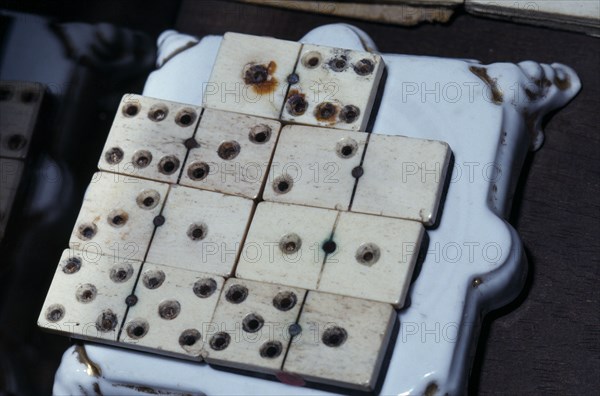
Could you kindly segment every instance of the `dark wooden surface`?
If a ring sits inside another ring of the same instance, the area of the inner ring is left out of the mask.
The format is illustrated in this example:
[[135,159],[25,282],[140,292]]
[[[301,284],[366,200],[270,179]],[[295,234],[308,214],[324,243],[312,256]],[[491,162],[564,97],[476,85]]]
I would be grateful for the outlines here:
[[530,272],[527,288],[514,304],[489,316],[482,333],[469,393],[484,395],[594,395],[600,388],[600,288],[598,283],[600,263],[600,144],[600,40],[583,35],[473,17],[465,14],[458,15],[447,25],[427,25],[415,28],[405,28],[226,2],[189,0],[182,3],[176,28],[183,32],[201,36],[232,31],[296,40],[313,28],[324,24],[340,22],[352,23],[366,31],[384,52],[480,59],[486,63],[506,61],[515,62],[529,59],[545,63],[560,62],[574,67],[583,82],[583,90],[569,105],[552,116],[546,126],[546,142],[540,151],[530,156],[526,165],[511,220],[522,237],[529,258]]

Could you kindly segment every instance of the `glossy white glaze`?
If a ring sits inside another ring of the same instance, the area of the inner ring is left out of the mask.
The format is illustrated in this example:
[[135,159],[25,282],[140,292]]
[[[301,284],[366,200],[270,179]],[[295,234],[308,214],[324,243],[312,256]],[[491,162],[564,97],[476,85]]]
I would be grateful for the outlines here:
[[[448,141],[454,155],[454,168],[438,228],[427,231],[430,239],[427,257],[420,273],[410,290],[411,305],[399,314],[400,329],[380,393],[405,395],[436,394],[463,394],[470,368],[472,348],[477,338],[480,319],[485,312],[508,303],[521,290],[526,272],[523,249],[517,233],[503,218],[509,212],[514,186],[529,146],[536,148],[543,142],[539,123],[545,114],[566,104],[580,90],[580,81],[572,69],[562,65],[539,65],[533,62],[517,64],[501,63],[483,66],[474,61],[389,54],[384,54],[388,77],[374,127],[374,132]],[[269,395],[293,394],[316,395],[324,392],[216,370],[207,365],[176,360],[104,346],[86,345],[87,355],[103,370],[100,377],[89,376],[72,348],[66,352],[56,376],[54,394],[93,393],[95,385],[105,394],[134,394],[137,385],[183,393],[222,395],[243,393]],[[143,95],[192,104],[201,104],[203,82],[208,80],[221,38],[210,36],[173,57],[149,77]],[[363,32],[347,25],[328,25],[310,31],[301,41],[361,50],[375,46]],[[135,385],[123,389],[122,384]]]

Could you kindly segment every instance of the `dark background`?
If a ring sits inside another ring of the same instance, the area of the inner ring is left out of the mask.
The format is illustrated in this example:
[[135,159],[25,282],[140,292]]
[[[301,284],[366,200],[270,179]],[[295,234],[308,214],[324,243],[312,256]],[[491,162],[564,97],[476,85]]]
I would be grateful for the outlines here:
[[600,108],[600,39],[578,34],[474,17],[458,11],[449,24],[407,28],[228,2],[191,0],[155,2],[134,0],[124,1],[1,1],[0,8],[50,15],[60,21],[107,22],[146,32],[154,38],[164,29],[171,28],[194,35],[221,34],[231,31],[297,40],[310,30],[324,24],[340,22],[352,23],[367,32],[383,52],[479,59],[485,63],[533,60],[546,63],[559,62],[571,66],[578,72],[583,84],[582,92],[565,108],[553,115],[545,125],[546,141],[541,150],[528,156],[510,221],[521,235],[528,256],[530,269],[526,289],[513,304],[488,316],[484,324],[470,384],[470,393],[484,395],[592,395],[600,389],[600,288],[598,283],[600,263],[600,146],[599,142]]

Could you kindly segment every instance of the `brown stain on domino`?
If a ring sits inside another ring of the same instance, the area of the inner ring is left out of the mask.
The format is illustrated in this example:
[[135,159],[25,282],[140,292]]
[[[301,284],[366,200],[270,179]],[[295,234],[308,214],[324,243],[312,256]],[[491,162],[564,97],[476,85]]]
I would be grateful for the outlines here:
[[275,61],[271,61],[267,64],[248,63],[243,70],[243,79],[245,83],[250,86],[254,92],[260,95],[268,94],[274,92],[278,85],[278,81],[274,76],[274,74],[277,69],[277,65]]
[[291,89],[288,94],[286,101],[286,109],[288,113],[294,116],[299,116],[305,113],[309,104],[306,100],[306,95],[302,93],[296,89]]
[[469,66],[469,70],[483,81],[490,87],[492,94],[492,99],[493,103],[497,104],[501,104],[503,101],[503,93],[499,88],[497,84],[497,80],[490,77],[487,72],[487,69],[483,67],[473,66]]
[[323,102],[317,105],[314,111],[314,115],[317,120],[321,122],[327,122],[331,124],[335,124],[336,122],[337,116],[339,112],[339,106],[333,103],[329,102]]

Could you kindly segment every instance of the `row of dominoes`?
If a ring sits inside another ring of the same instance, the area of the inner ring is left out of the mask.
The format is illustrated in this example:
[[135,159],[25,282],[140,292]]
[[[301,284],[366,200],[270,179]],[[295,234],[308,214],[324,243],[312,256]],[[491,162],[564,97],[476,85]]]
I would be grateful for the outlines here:
[[[218,276],[147,263],[142,267],[140,262],[67,249],[63,254],[39,320],[39,324],[50,330],[69,334],[80,338],[98,340],[137,349],[199,360],[214,364],[280,375],[286,373],[307,380],[362,389],[373,389],[395,322],[395,313],[391,305],[297,288],[233,278],[226,280]],[[138,276],[138,286],[133,287]]]
[[4,234],[25,165],[24,161],[27,156],[37,121],[44,92],[43,86],[38,83],[10,81],[1,81],[0,86],[0,241]]
[[349,50],[233,33],[226,33],[222,41],[209,83],[204,88],[204,107],[254,115],[295,123],[358,131],[365,130],[385,66],[381,56],[368,52]]
[[101,170],[193,187],[256,199],[261,197],[268,201],[289,203],[409,219],[431,225],[435,222],[451,152],[446,143],[396,136],[372,135],[363,133],[294,125],[282,128],[279,122],[267,119],[202,108],[133,95],[126,95],[117,114],[98,165]]
[[[93,177],[72,235],[70,246],[63,254],[38,321],[40,326],[76,337],[101,341],[181,357],[203,359],[214,364],[273,373],[292,373],[308,380],[367,389],[374,386],[395,318],[392,305],[344,296],[345,294],[402,305],[411,276],[424,227],[417,222],[303,206],[268,202],[259,203],[255,211],[250,199],[100,171]],[[237,256],[241,261],[236,277],[225,281],[223,277],[231,274]],[[363,231],[375,242],[362,243]],[[327,356],[316,364],[310,357]],[[248,232],[247,225],[254,210],[254,219]],[[247,233],[244,249],[238,248]],[[360,277],[361,288],[354,287]]]
[[[99,253],[228,277],[232,275],[237,264],[237,277],[335,293],[391,303],[398,307],[402,305],[424,232],[423,225],[413,221],[281,203],[263,202],[256,206],[252,200],[244,198],[103,172],[95,175],[86,195],[69,244],[72,249]],[[366,284],[357,289],[354,281],[359,278]]]

